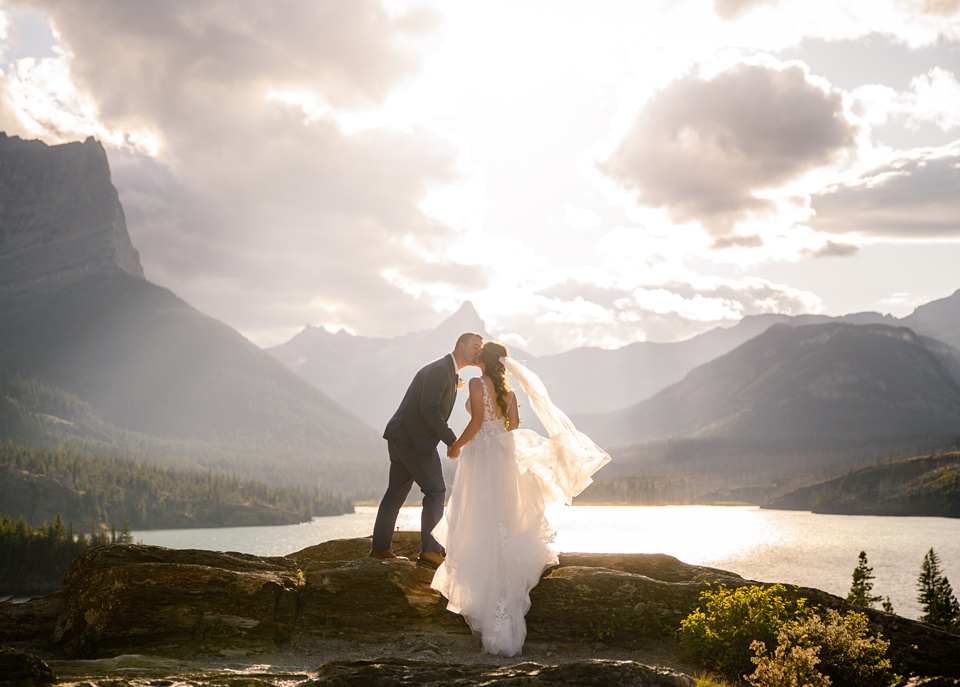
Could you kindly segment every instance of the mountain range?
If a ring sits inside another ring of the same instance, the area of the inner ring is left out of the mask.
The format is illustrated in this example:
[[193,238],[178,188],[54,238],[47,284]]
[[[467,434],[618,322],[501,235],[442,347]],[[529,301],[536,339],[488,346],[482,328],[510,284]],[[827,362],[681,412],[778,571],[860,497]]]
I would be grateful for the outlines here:
[[168,290],[146,281],[129,238],[102,146],[93,140],[56,146],[6,137],[0,140],[0,265],[17,267],[5,272],[0,293],[0,368],[8,382],[0,391],[0,406],[7,423],[0,438],[18,438],[13,431],[40,433],[55,446],[62,441],[104,449],[115,448],[145,459],[232,473],[273,482],[334,487],[370,497],[381,488],[369,475],[372,465],[382,465],[382,446],[377,434],[343,407],[293,373],[228,326],[201,313]]
[[[483,321],[470,302],[432,329],[390,338],[372,338],[308,327],[285,343],[264,352],[228,326],[201,313],[168,290],[146,280],[130,238],[102,146],[94,140],[56,146],[0,135],[0,439],[55,448],[60,444],[283,483],[313,485],[363,498],[378,497],[385,478],[381,431],[418,367],[449,352],[460,332],[476,331],[490,338]],[[960,435],[960,291],[899,319],[873,312],[841,317],[762,315],[676,343],[637,342],[614,350],[582,348],[540,358],[515,348],[511,353],[541,375],[554,400],[616,459],[598,478],[669,469],[760,475],[760,467],[838,473],[869,461],[884,460],[950,443]],[[461,398],[450,423],[458,430],[467,420]],[[521,416],[525,427],[539,428],[522,397]]]
[[809,438],[839,442],[863,438],[886,439],[909,436],[960,436],[960,361],[957,350],[930,338],[920,337],[907,327],[831,323],[799,326],[778,323],[732,351],[692,370],[685,378],[644,401],[612,413],[577,417],[578,426],[608,445],[631,445],[655,440],[745,438],[798,444]]
[[[657,475],[697,474],[696,485],[683,487],[684,499],[709,493],[726,494],[734,488],[756,500],[807,479],[821,479],[879,461],[895,460],[952,445],[960,438],[960,337],[960,290],[949,297],[923,305],[905,319],[868,312],[839,317],[764,315],[747,317],[733,327],[714,329],[685,341],[673,343],[636,343],[612,350],[582,348],[538,358],[521,351],[510,351],[543,378],[553,400],[616,459],[597,480]],[[310,327],[270,352],[307,380],[325,390],[374,427],[383,426],[418,365],[449,350],[460,331],[473,330],[488,336],[483,320],[469,302],[435,329],[391,339],[372,339]],[[529,411],[521,393],[521,417],[525,427],[543,430]],[[458,402],[451,426],[463,427],[468,417]],[[465,377],[479,372],[467,367]]]
[[[729,352],[777,324],[810,325],[838,322],[856,325],[879,324],[909,327],[916,332],[960,348],[960,289],[951,296],[922,306],[903,319],[871,312],[832,317],[821,315],[792,316],[771,314],[746,317],[730,328],[718,327],[689,339],[671,343],[637,342],[614,349],[583,347],[539,358],[520,350],[510,350],[513,356],[523,361],[542,378],[554,401],[570,415],[609,413],[633,405],[684,379],[690,371]],[[490,338],[483,320],[469,301],[436,328],[393,338],[366,338],[342,330],[332,334],[322,328],[308,326],[286,343],[266,349],[302,377],[327,392],[373,427],[380,428],[388,419],[414,371],[431,357],[438,357],[451,349],[459,331],[477,331]]]

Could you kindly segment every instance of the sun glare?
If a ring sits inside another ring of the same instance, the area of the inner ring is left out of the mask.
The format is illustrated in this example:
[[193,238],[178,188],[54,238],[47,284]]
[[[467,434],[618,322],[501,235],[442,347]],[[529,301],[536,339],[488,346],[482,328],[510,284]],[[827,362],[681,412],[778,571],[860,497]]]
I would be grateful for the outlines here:
[[[622,520],[622,509],[599,506],[577,506],[573,507],[554,507],[548,514],[558,531],[556,549],[566,552],[581,552],[666,553],[690,564],[700,564],[752,549],[766,540],[767,534],[762,517],[755,507],[732,507],[720,509],[713,507],[637,507],[634,511],[634,522],[629,528]],[[587,527],[583,523],[595,523],[599,521],[605,525],[601,528]],[[582,517],[588,509],[590,517]]]
[[[755,506],[669,506],[631,507],[629,522],[625,521],[624,508],[601,506],[561,506],[548,507],[547,515],[557,534],[554,546],[556,551],[570,553],[633,553],[666,554],[693,565],[703,565],[774,544],[783,534],[772,530],[766,514]],[[419,530],[421,508],[403,508],[397,526],[402,530]]]

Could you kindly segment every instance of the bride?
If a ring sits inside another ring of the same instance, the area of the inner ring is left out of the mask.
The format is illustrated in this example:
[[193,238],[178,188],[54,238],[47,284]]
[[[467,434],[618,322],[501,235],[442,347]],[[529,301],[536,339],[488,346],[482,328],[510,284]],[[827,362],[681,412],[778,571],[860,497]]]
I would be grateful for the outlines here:
[[[448,609],[463,616],[487,653],[514,656],[520,653],[526,636],[525,615],[530,606],[529,594],[546,568],[559,562],[551,547],[555,534],[544,513],[547,505],[563,502],[568,503],[592,481],[591,475],[610,460],[609,456],[575,428],[568,418],[551,402],[538,376],[510,357],[504,345],[491,341],[484,344],[477,363],[483,375],[470,380],[467,406],[472,418],[459,438],[448,448],[448,457],[461,458],[443,519],[432,532],[447,553],[430,586],[448,598]],[[507,371],[517,381],[549,435],[548,439],[530,430],[520,430],[517,397],[506,380]]]

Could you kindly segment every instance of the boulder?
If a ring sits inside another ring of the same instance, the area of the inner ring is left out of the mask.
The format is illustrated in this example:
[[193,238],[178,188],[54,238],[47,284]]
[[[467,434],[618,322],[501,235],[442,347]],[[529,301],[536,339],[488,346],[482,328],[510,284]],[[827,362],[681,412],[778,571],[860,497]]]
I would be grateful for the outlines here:
[[290,634],[298,617],[302,588],[295,563],[287,558],[195,550],[177,550],[145,545],[110,545],[91,548],[73,562],[64,576],[64,608],[51,629],[56,648],[67,657],[94,657],[130,653],[182,651],[188,648],[238,639],[249,645],[275,644]]
[[0,687],[39,687],[43,685],[50,685],[57,682],[57,678],[53,671],[45,662],[33,655],[5,646],[0,646]]

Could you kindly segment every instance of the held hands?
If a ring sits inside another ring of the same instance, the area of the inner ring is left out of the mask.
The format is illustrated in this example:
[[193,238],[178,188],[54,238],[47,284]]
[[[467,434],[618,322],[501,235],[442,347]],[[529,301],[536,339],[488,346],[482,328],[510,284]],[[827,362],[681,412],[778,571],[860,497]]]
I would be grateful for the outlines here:
[[452,460],[456,460],[459,456],[461,451],[460,447],[455,444],[453,444],[447,447],[447,457]]

